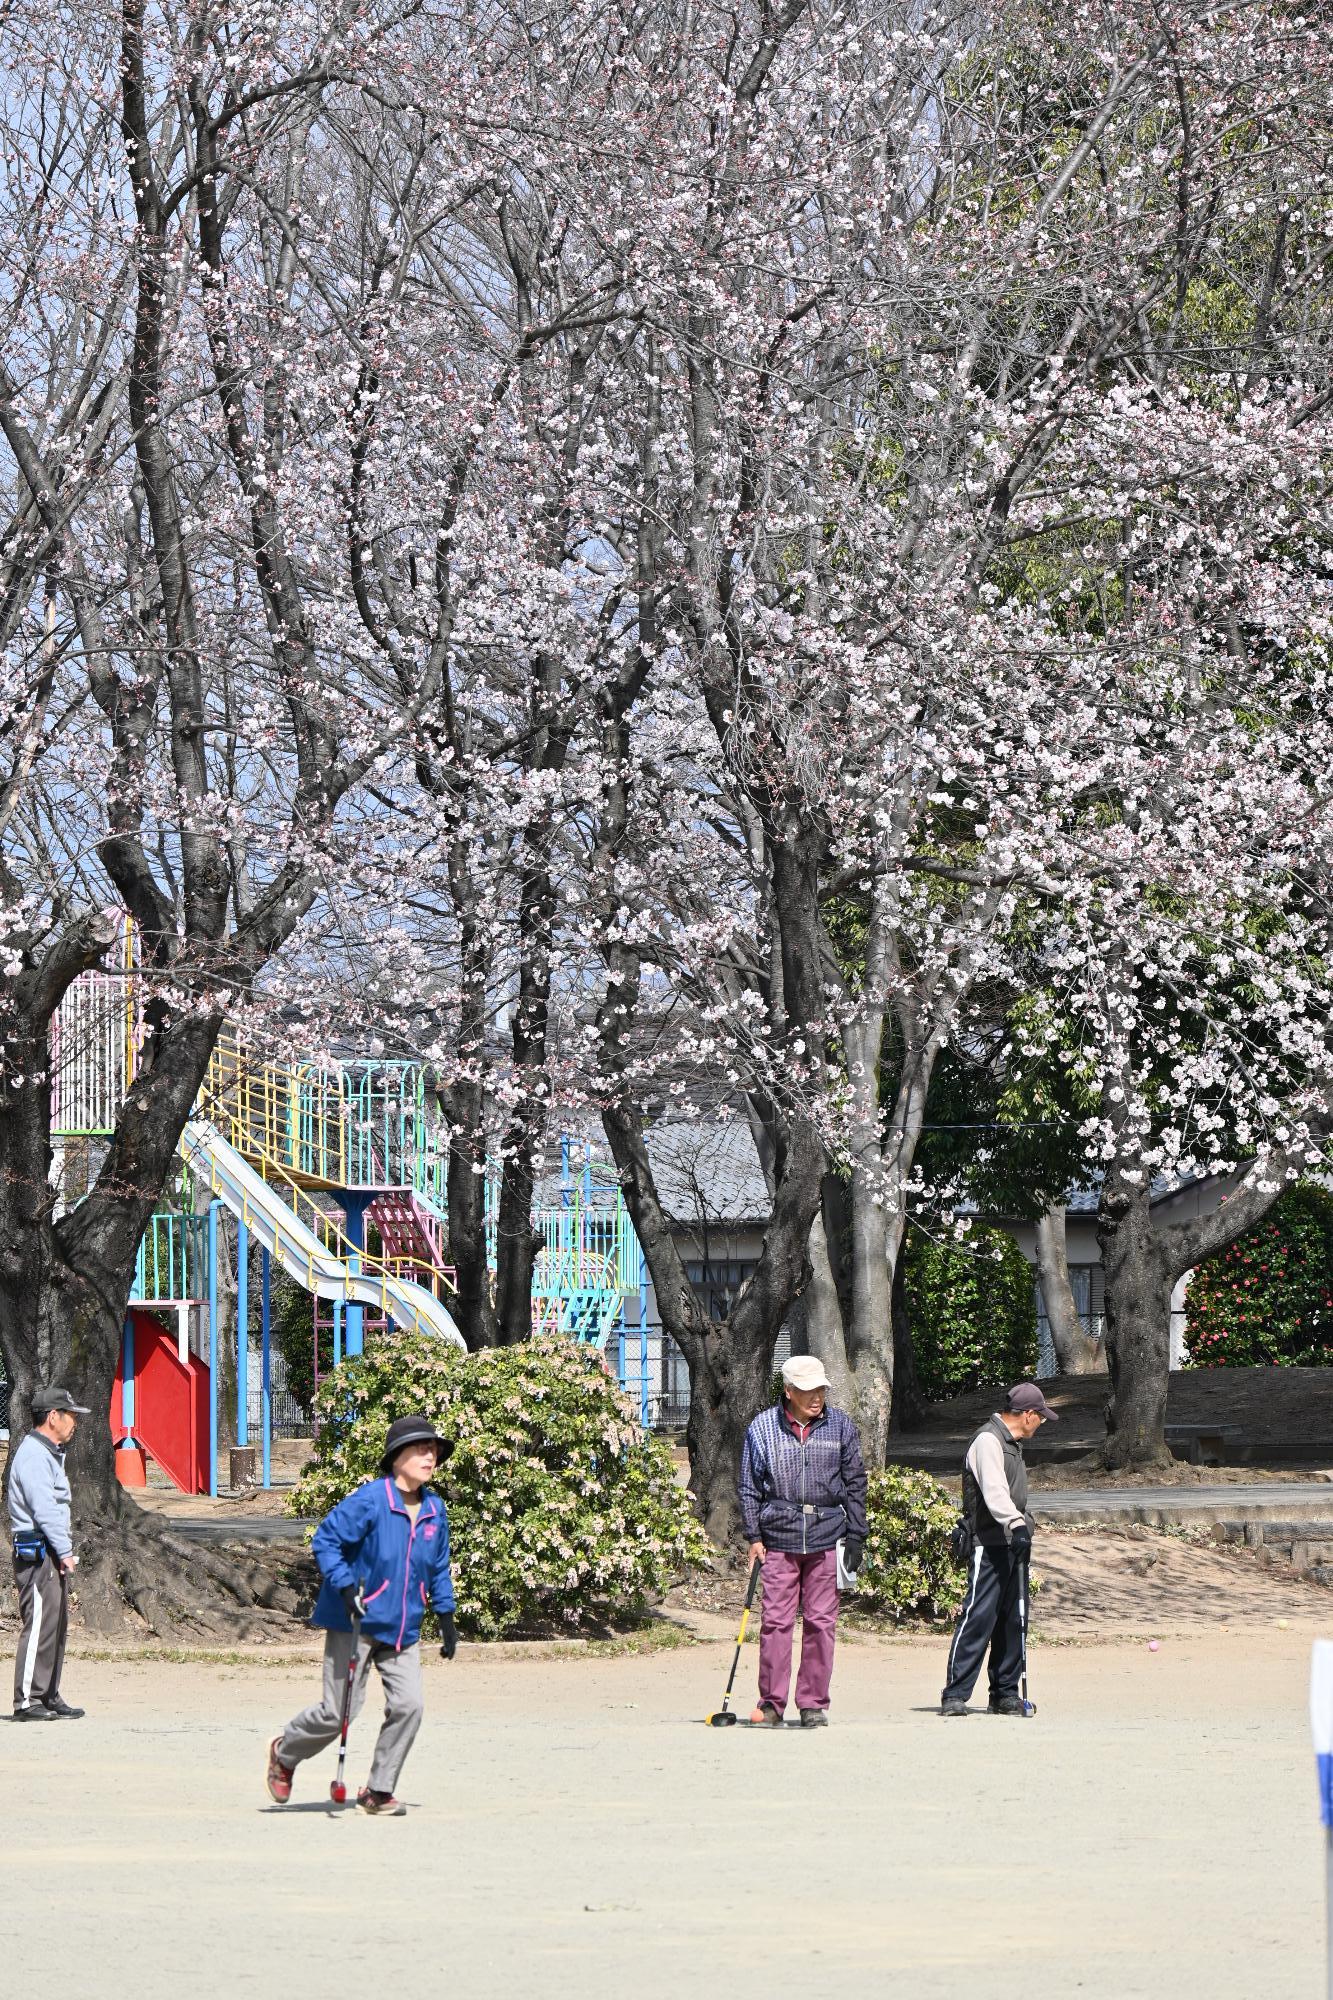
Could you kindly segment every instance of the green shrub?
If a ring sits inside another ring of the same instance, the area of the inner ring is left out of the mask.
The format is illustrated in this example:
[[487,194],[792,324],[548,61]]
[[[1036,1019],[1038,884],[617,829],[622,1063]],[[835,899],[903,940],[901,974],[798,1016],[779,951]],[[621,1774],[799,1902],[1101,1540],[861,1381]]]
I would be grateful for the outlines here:
[[1333,1366],[1333,1197],[1321,1187],[1302,1183],[1280,1199],[1261,1223],[1194,1270],[1186,1294],[1186,1367]]
[[454,1447],[436,1482],[448,1505],[459,1623],[479,1636],[496,1637],[521,1625],[580,1622],[638,1609],[685,1570],[706,1560],[708,1547],[662,1441],[642,1434],[630,1406],[596,1356],[559,1336],[468,1355],[426,1336],[398,1333],[378,1337],[365,1355],[344,1363],[322,1384],[315,1401],[321,1422],[315,1453],[292,1498],[293,1512],[320,1515],[378,1471],[383,1439],[393,1418],[421,1410]]
[[889,1614],[897,1623],[912,1617],[940,1621],[952,1618],[963,1598],[966,1573],[953,1562],[947,1543],[959,1511],[945,1489],[926,1472],[892,1467],[870,1475],[868,1501],[868,1535],[855,1601],[855,1607]]
[[928,1400],[943,1400],[978,1388],[1006,1384],[1036,1373],[1038,1345],[1033,1271],[1012,1237],[1003,1230],[982,1226],[972,1230],[963,1244],[941,1243],[914,1229],[905,1252],[904,1289],[921,1392]]

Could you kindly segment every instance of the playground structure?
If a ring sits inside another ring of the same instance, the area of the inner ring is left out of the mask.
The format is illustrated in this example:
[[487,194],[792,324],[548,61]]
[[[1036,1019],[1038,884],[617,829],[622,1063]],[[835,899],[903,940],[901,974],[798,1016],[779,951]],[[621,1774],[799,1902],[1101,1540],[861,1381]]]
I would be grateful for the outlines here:
[[[148,1456],[183,1490],[218,1492],[220,1257],[230,1250],[218,1225],[224,1211],[235,1224],[236,1443],[250,1444],[250,1269],[252,1241],[260,1253],[260,1477],[272,1483],[272,1271],[275,1264],[311,1296],[316,1381],[323,1350],[336,1365],[389,1325],[464,1346],[449,1308],[456,1280],[445,1259],[447,1138],[420,1062],[345,1058],[283,1062],[224,1029],[179,1145],[187,1205],[154,1215],[141,1244],[110,1413],[124,1483],[143,1484]],[[632,1350],[642,1422],[648,1421],[646,1287],[642,1254],[614,1180],[561,1139],[559,1174],[533,1219],[541,1240],[531,1293],[533,1332],[560,1333],[602,1354],[628,1388]],[[52,1138],[67,1198],[78,1199],[97,1143],[110,1137],[143,1048],[142,990],[129,923],[116,971],[84,974],[70,989],[52,1026]]]

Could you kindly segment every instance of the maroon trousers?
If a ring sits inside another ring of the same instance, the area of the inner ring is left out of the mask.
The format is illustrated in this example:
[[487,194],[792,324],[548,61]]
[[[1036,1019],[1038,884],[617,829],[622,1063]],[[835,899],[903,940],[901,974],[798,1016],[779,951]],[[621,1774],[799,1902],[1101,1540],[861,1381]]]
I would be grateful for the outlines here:
[[839,1601],[836,1549],[806,1556],[769,1550],[763,1564],[762,1618],[759,1657],[759,1698],[784,1714],[789,1697],[795,1624],[798,1608],[804,1620],[796,1700],[799,1709],[828,1709]]

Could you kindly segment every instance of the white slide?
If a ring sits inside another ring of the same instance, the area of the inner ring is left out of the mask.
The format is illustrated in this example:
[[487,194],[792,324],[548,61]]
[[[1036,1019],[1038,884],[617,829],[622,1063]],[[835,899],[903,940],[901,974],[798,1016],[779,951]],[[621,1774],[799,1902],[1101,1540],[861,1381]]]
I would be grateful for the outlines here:
[[467,1347],[449,1312],[424,1285],[376,1269],[354,1273],[339,1252],[326,1246],[319,1236],[211,1124],[195,1120],[186,1125],[179,1148],[194,1174],[207,1184],[232,1213],[244,1220],[259,1242],[295,1281],[322,1299],[380,1309],[403,1330],[429,1333],[465,1351]]

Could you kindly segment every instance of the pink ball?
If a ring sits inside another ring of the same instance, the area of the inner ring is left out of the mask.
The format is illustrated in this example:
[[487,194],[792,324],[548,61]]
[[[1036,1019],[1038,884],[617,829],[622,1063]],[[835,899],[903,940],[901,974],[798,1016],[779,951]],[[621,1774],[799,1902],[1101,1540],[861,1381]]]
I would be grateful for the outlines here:
[[1159,1651],[1159,1641],[1154,1639],[1148,1642],[1148,1649],[1153,1652]]

